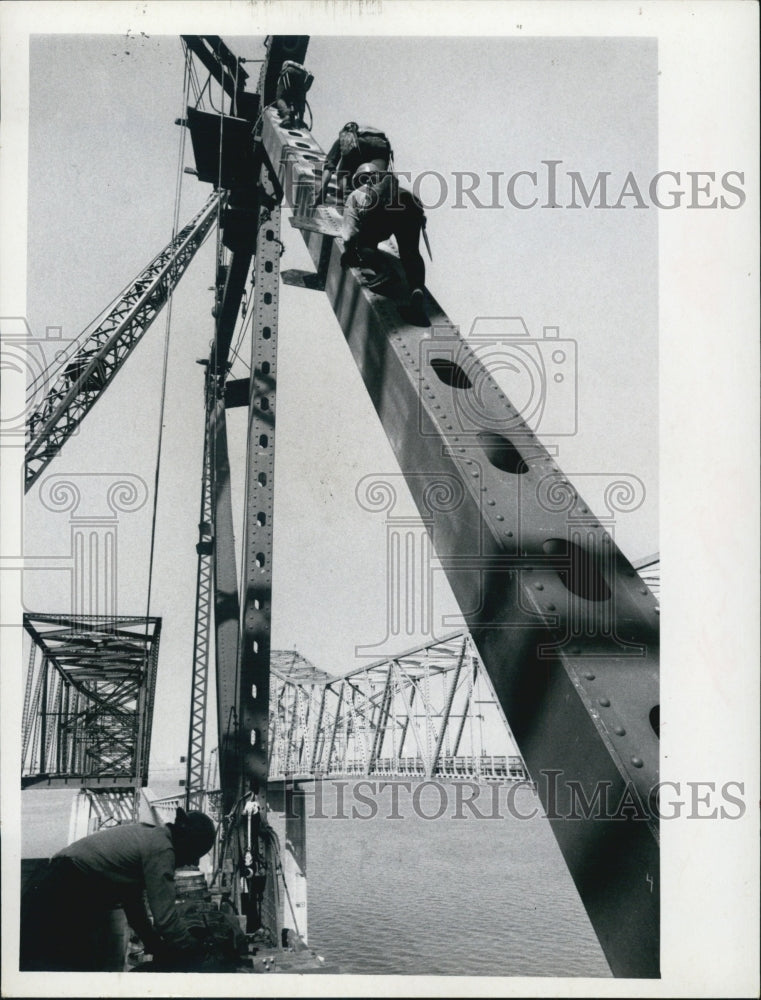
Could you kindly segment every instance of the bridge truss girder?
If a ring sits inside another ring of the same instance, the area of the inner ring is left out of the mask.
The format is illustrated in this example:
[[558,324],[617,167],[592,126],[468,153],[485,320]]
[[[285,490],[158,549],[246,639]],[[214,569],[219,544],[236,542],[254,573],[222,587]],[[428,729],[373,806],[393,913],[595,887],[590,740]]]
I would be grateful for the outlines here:
[[486,781],[513,781],[527,778],[521,759],[514,751],[507,724],[475,646],[467,634],[459,633],[335,678],[313,667],[296,653],[281,651],[273,652],[270,698],[270,780],[348,776],[416,777]]
[[151,729],[161,623],[159,618],[116,616],[67,616],[27,614],[23,622],[32,642],[26,682],[22,726],[22,788],[33,786],[136,789],[147,784]]

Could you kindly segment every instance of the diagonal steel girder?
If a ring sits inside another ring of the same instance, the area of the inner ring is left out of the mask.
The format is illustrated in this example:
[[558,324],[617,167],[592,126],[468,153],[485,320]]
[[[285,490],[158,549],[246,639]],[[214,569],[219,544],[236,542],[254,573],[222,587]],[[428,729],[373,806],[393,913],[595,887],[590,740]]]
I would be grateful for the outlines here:
[[[356,271],[340,269],[341,240],[303,229],[302,234],[315,266],[326,266],[326,292],[425,523],[543,804],[571,874],[615,976],[655,977],[659,975],[659,853],[657,816],[652,797],[658,781],[658,607],[602,523],[590,511],[437,302],[426,295],[429,328],[406,325],[394,304],[363,287]],[[307,216],[324,154],[308,131],[282,128],[276,111],[264,111],[264,147],[296,215]]]

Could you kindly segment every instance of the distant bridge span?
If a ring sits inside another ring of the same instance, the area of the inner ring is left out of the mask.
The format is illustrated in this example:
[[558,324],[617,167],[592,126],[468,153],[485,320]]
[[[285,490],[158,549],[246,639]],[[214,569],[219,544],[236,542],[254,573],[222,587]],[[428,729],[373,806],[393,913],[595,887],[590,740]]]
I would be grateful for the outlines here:
[[317,668],[295,652],[273,651],[270,696],[270,779],[349,776],[418,777],[507,782],[526,779],[525,769],[512,741],[507,723],[470,635],[461,632],[335,677]]

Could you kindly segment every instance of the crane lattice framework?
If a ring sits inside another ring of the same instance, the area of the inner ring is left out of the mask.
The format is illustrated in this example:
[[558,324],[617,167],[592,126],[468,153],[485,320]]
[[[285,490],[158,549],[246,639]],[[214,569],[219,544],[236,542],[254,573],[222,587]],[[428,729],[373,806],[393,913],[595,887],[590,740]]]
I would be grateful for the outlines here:
[[32,640],[25,689],[22,725],[22,786],[74,787],[112,792],[111,800],[119,788],[137,804],[137,790],[147,784],[151,729],[161,622],[158,618],[116,616],[64,616],[27,613],[23,623]]
[[28,388],[29,402],[36,402],[27,419],[25,490],[29,490],[105,391],[161,310],[215,222],[220,193],[214,192],[201,210],[128,286],[113,305],[81,335],[76,352],[63,361],[53,374],[46,372]]
[[295,652],[273,651],[270,702],[270,780],[348,776],[415,777],[507,782],[527,779],[520,756],[515,754],[502,710],[470,636],[459,633],[335,677],[318,669]]

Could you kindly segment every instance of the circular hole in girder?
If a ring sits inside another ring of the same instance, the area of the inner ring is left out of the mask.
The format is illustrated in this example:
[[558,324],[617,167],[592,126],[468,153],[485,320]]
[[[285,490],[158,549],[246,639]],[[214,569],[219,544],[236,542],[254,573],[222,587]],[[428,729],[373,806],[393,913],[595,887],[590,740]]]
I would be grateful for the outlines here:
[[660,734],[660,718],[659,705],[655,705],[651,710],[649,714],[649,722],[656,736],[659,738]]
[[472,389],[472,383],[463,369],[458,365],[449,359],[443,358],[430,358],[430,364],[440,381],[449,386],[459,389]]
[[530,470],[521,453],[509,439],[499,434],[489,431],[478,432],[477,438],[491,464],[502,471],[515,475],[525,474]]

